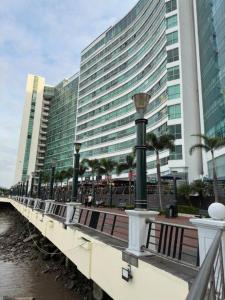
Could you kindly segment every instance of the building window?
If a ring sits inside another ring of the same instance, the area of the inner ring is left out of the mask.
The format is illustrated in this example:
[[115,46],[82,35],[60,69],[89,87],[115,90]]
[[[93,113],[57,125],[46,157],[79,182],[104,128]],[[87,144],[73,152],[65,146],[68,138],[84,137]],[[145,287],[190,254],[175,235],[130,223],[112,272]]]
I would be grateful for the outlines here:
[[166,19],[166,25],[167,29],[177,26],[177,15],[174,15]]
[[181,160],[183,158],[182,155],[182,145],[175,145],[174,147],[174,151],[173,149],[170,153],[169,159],[172,160]]
[[176,119],[181,117],[181,108],[180,104],[178,104],[174,105],[168,106],[168,117],[171,121],[171,119]]
[[175,139],[181,139],[182,137],[181,128],[181,124],[175,124],[177,125],[172,125],[168,126],[168,130],[169,134],[173,135]]
[[167,77],[168,81],[175,80],[180,78],[179,67],[180,66],[176,66],[168,69]]
[[177,1],[175,0],[171,0],[167,2],[166,3],[166,13],[168,13],[177,9]]
[[167,88],[167,92],[168,100],[170,100],[180,98],[180,86],[179,84],[177,85],[170,86]]
[[179,53],[178,48],[177,48],[167,51],[167,61],[168,63],[176,61],[180,60],[179,59]]
[[166,38],[167,36],[167,45],[171,45],[177,43],[178,41],[178,32],[177,31],[167,34]]

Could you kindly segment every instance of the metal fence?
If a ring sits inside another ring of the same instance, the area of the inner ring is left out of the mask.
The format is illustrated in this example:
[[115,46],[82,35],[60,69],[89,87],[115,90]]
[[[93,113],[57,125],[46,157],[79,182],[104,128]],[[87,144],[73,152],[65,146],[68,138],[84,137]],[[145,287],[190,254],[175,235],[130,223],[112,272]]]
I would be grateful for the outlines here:
[[198,237],[197,230],[193,227],[189,226],[185,226],[163,222],[160,222],[149,220],[149,224],[146,242],[146,249],[157,254],[182,263],[196,267],[199,266],[199,256]]
[[128,240],[128,217],[125,215],[112,213],[103,211],[93,210],[94,209],[81,208],[80,212],[79,223],[84,226],[91,228],[108,235],[112,236],[121,240],[126,241]]
[[51,215],[64,219],[66,218],[66,213],[67,205],[65,204],[53,202],[51,202],[51,204],[50,202],[47,210],[46,213],[47,214]]
[[34,209],[44,212],[45,211],[45,207],[46,203],[44,200],[37,199],[37,201],[33,204],[35,205]]
[[193,284],[189,293],[186,300],[225,300],[225,289],[223,259],[222,245],[221,241],[222,231],[219,231],[216,236],[203,262],[199,272],[196,279]]

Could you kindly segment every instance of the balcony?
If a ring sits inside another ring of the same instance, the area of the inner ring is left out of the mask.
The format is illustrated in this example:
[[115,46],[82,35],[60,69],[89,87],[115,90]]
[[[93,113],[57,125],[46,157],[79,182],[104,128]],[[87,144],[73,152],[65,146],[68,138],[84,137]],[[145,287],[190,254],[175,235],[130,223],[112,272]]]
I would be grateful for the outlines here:
[[36,166],[44,166],[44,162],[38,162],[37,161]]
[[47,134],[47,131],[44,131],[41,127],[40,132],[40,134],[45,135]]
[[42,115],[41,120],[43,123],[47,123],[48,122],[48,118],[47,118]]
[[38,146],[43,147],[47,146],[46,145],[43,141],[40,141],[38,145]]
[[42,111],[42,116],[49,116],[49,113],[45,111]]
[[41,123],[41,128],[47,129],[47,124],[43,123]]
[[39,138],[41,141],[46,141],[46,136],[40,135]]

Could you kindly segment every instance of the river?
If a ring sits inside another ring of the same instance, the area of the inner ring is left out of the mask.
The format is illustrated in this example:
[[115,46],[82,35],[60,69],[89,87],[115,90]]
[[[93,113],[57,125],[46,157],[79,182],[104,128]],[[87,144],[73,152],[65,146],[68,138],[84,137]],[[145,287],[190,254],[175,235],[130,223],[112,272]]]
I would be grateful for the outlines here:
[[[6,261],[1,258],[1,253],[0,252],[0,300],[4,299],[4,296],[13,297],[32,297],[36,300],[81,300],[80,296],[76,295],[71,291],[66,289],[60,281],[55,281],[55,273],[43,273],[41,268],[42,262],[37,260],[33,261],[26,260],[26,262],[18,261]],[[5,210],[1,210],[1,205],[0,208],[0,237],[4,236],[12,225],[13,219],[12,221],[10,217]]]

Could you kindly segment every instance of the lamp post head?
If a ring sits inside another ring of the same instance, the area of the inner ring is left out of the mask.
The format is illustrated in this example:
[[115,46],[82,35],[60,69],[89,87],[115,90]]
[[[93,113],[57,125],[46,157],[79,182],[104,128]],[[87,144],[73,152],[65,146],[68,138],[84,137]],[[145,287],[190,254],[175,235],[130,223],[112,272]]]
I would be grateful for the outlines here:
[[54,167],[56,166],[57,160],[56,159],[52,159],[51,162],[51,166]]
[[144,117],[144,113],[146,112],[147,106],[151,97],[149,94],[145,93],[138,93],[134,95],[133,94],[132,98],[134,102],[135,106],[137,112],[139,117],[142,118]]
[[75,142],[74,145],[75,150],[78,155],[79,152],[82,144],[77,142]]

